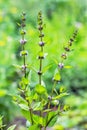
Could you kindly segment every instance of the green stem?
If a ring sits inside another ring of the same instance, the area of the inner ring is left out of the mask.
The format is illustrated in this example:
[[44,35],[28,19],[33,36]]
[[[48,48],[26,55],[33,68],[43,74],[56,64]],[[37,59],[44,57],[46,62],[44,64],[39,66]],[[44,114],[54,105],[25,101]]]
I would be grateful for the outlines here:
[[32,126],[33,124],[33,119],[32,110],[29,100],[27,100],[29,108],[30,115],[31,121]]
[[[56,85],[56,81],[54,81],[54,84],[52,88],[51,94],[51,98],[52,98],[53,92]],[[48,123],[49,110],[47,113],[46,124],[46,125],[44,129],[45,130],[46,130],[46,128],[48,125],[47,121]],[[51,103],[49,99],[48,103],[48,107],[46,108],[50,109],[50,107]]]
[[[23,58],[23,63],[25,68],[24,69],[24,76],[26,79],[26,59],[25,54]],[[23,52],[25,50],[25,46],[23,44],[23,50],[22,48]]]

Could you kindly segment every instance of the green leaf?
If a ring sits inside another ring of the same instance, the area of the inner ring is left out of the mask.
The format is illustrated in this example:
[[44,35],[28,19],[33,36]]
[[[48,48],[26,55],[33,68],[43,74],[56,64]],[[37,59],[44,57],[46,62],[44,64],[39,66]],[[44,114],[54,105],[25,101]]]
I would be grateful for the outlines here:
[[23,110],[21,110],[24,117],[30,122],[31,122],[30,113],[31,112],[21,109]]
[[70,110],[70,106],[68,105],[64,105],[63,110],[66,111]]
[[54,129],[55,130],[64,130],[63,126],[57,124],[53,127]]
[[28,66],[27,67],[37,73],[37,70],[31,65],[33,64],[28,64]]
[[43,68],[42,73],[45,73],[50,67],[51,69],[52,64],[49,64],[49,65]]
[[34,111],[39,110],[43,109],[42,108],[41,102],[37,102],[33,104],[32,107]]
[[58,60],[54,58],[53,61],[56,62],[54,63],[58,65]]
[[15,104],[17,104],[20,108],[25,110],[28,111],[29,109],[27,101],[20,96],[18,95],[14,96],[13,95],[13,100]]
[[64,90],[66,90],[64,86],[61,86],[59,92],[62,93],[66,91]]
[[59,72],[58,72],[54,75],[54,79],[53,77],[54,81],[60,81],[61,80],[61,76]]
[[0,116],[0,128],[1,128],[3,124],[2,119],[4,117]]
[[48,54],[49,53],[45,53],[41,51],[38,53],[38,58],[45,58]]
[[35,88],[35,90],[38,94],[42,94],[46,93],[46,88],[43,86],[39,84],[37,84]]
[[14,67],[18,69],[21,69],[21,66],[19,65],[13,64]]
[[38,54],[39,59],[40,58],[44,58],[44,54],[41,50]]
[[[55,111],[51,111],[50,113],[49,111],[48,118],[48,122],[49,122],[48,126],[53,126],[57,120],[57,112]],[[46,121],[46,123],[47,123],[47,122]]]
[[58,105],[59,104],[59,100],[54,100],[50,103],[53,105]]
[[0,97],[5,96],[7,93],[8,92],[4,89],[0,89]]
[[68,69],[72,68],[72,66],[64,66],[64,68]]
[[21,87],[23,88],[21,89],[25,89],[28,84],[29,86],[29,80],[27,78],[23,77],[19,84],[20,86]]
[[20,28],[21,24],[17,22],[17,24]]
[[6,130],[14,130],[16,126],[17,125],[13,125],[11,126]]
[[52,98],[54,100],[59,99],[70,94],[66,93],[61,93],[61,94]]
[[33,114],[33,119],[35,124],[44,126],[44,118],[38,115]]
[[37,126],[39,125],[33,125],[29,127],[28,130],[39,130],[41,129]]
[[29,111],[29,109],[28,105],[24,104],[19,104],[17,105],[21,107],[20,108],[24,110]]
[[28,54],[29,53],[25,50],[20,52],[20,56],[24,56]]

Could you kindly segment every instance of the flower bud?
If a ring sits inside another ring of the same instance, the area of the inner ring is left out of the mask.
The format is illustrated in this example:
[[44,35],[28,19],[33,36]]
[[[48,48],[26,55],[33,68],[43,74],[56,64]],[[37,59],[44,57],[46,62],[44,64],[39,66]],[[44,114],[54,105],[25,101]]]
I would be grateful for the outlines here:
[[65,49],[65,51],[69,52],[70,50],[70,48],[68,47],[63,48]]
[[43,30],[43,28],[44,27],[40,26],[39,25],[38,30]]
[[22,23],[21,26],[24,27],[27,25],[24,23]]
[[27,56],[28,55],[28,51],[25,50],[20,52],[20,56]]
[[42,41],[40,42],[39,43],[40,46],[44,46],[45,42]]
[[60,56],[64,59],[68,58],[67,57],[67,54],[65,53],[64,53]]
[[63,63],[59,63],[58,66],[61,70],[64,66],[64,64]]
[[27,34],[26,33],[26,31],[25,30],[21,30],[20,34],[23,35]]
[[24,44],[28,41],[25,39],[21,39],[20,42],[20,44]]
[[21,67],[24,71],[27,67],[27,65],[22,65]]
[[42,72],[40,71],[36,72],[39,74],[37,75],[42,75]]
[[44,34],[42,33],[38,36],[40,37],[44,37]]

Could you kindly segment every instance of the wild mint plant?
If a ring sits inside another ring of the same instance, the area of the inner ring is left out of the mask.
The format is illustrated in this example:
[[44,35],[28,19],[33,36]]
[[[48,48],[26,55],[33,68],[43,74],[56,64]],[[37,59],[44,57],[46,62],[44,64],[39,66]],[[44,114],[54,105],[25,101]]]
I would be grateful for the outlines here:
[[38,21],[39,41],[40,50],[38,54],[39,65],[38,69],[39,68],[36,72],[36,73],[38,76],[38,84],[37,82],[33,89],[32,89],[30,81],[30,80],[28,77],[28,75],[30,71],[33,67],[32,66],[30,67],[26,61],[26,58],[30,58],[28,56],[28,52],[26,49],[27,40],[25,38],[26,32],[25,28],[26,24],[26,15],[23,11],[21,18],[21,22],[20,26],[21,30],[20,32],[21,36],[20,44],[21,46],[21,50],[20,55],[22,59],[23,63],[22,65],[14,65],[17,67],[21,70],[22,74],[21,76],[21,80],[18,87],[18,94],[13,96],[14,102],[20,107],[24,117],[26,120],[26,129],[29,130],[46,130],[49,126],[53,127],[58,118],[59,115],[60,117],[62,113],[68,109],[67,105],[61,105],[60,101],[62,97],[66,96],[69,94],[62,88],[60,88],[58,93],[56,87],[61,80],[61,76],[60,72],[65,68],[68,67],[64,65],[64,60],[66,60],[69,52],[71,51],[71,46],[75,39],[77,34],[77,29],[73,34],[68,43],[64,48],[64,52],[61,55],[61,61],[58,63],[57,61],[57,66],[56,71],[53,77],[53,88],[52,86],[51,91],[49,94],[46,87],[44,83],[43,85],[43,72],[44,68],[43,67],[43,63],[45,59],[46,55],[44,51],[45,42],[44,41],[44,36],[45,36],[43,31],[44,25],[43,21],[42,14],[40,11],[38,14]]

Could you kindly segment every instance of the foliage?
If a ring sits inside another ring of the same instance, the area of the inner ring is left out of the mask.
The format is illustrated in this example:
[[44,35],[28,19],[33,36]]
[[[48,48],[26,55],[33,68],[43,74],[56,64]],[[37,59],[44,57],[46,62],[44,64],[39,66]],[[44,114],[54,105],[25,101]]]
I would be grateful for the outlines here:
[[[36,72],[37,73],[38,77],[38,81],[32,89],[31,80],[28,76],[33,67],[34,70],[36,70],[37,69],[32,66],[34,65],[30,66],[26,63],[26,58],[28,54],[27,50],[25,50],[26,45],[27,41],[25,38],[26,32],[25,27],[26,25],[25,20],[26,22],[25,12],[23,12],[21,18],[21,23],[18,23],[18,24],[21,28],[20,33],[22,38],[21,38],[20,42],[21,48],[20,55],[22,58],[23,64],[21,65],[14,65],[17,69],[18,67],[20,71],[21,69],[21,80],[19,84],[18,90],[19,90],[18,94],[14,95],[11,94],[13,97],[14,102],[21,108],[23,115],[27,120],[29,123],[28,129],[31,130],[35,129],[40,130],[43,128],[45,130],[46,130],[48,126],[49,126],[53,127],[57,120],[57,117],[63,113],[63,112],[68,110],[70,108],[66,105],[61,104],[61,98],[68,95],[68,94],[63,88],[63,87],[60,88],[59,93],[57,92],[56,87],[59,82],[61,82],[61,72],[64,68],[68,68],[64,65],[64,62],[67,58],[68,54],[71,50],[72,44],[73,43],[75,39],[77,34],[77,30],[76,29],[69,41],[64,47],[64,51],[61,55],[61,61],[57,63],[57,61],[56,60],[57,66],[55,73],[53,77],[53,84],[50,94],[47,90],[45,83],[43,82],[43,78],[42,78],[44,70],[43,64],[43,60],[45,59],[44,45],[45,47],[44,35],[43,31],[44,25],[43,21],[42,14],[40,11],[38,14],[38,25],[39,35],[40,43],[39,41],[40,50],[38,54],[39,66],[39,70],[34,72]],[[50,67],[46,67],[46,72],[49,68]],[[53,109],[56,108],[55,110]]]
[[[67,87],[66,89],[72,93],[75,100],[77,96],[84,102],[86,98],[87,82],[87,73],[86,75],[87,69],[87,59],[86,61],[87,53],[87,38],[86,34],[87,22],[87,10],[86,8],[87,4],[86,0],[76,0],[71,1],[67,0],[48,0],[44,1],[36,0],[28,1],[30,0],[22,1],[20,0],[16,2],[17,1],[5,0],[0,0],[0,54],[0,92],[2,93],[0,97],[0,115],[4,115],[4,119],[5,125],[6,123],[13,119],[16,114],[12,114],[17,112],[13,111],[14,107],[17,107],[11,102],[11,98],[8,96],[8,92],[9,93],[13,94],[17,92],[17,83],[20,78],[20,73],[18,68],[16,69],[16,73],[13,66],[10,65],[15,64],[21,64],[21,59],[19,55],[20,48],[18,44],[17,45],[19,37],[18,34],[19,33],[18,28],[19,28],[17,24],[20,20],[19,19],[19,12],[21,12],[21,10],[26,10],[27,14],[29,13],[29,15],[27,15],[27,24],[29,21],[30,25],[27,28],[27,33],[26,37],[30,44],[26,44],[26,47],[29,51],[30,58],[26,60],[30,63],[29,67],[33,65],[31,64],[35,64],[35,66],[36,70],[38,67],[38,61],[36,65],[36,60],[32,60],[36,58],[38,51],[39,48],[37,47],[37,51],[34,46],[37,46],[38,40],[37,36],[36,27],[36,15],[39,10],[42,10],[45,17],[46,24],[44,26],[45,30],[44,31],[46,36],[45,39],[46,43],[45,50],[48,54],[47,59],[49,60],[44,60],[44,65],[42,66],[47,65],[46,66],[50,65],[49,70],[43,76],[43,81],[44,79],[46,85],[49,92],[49,94],[52,87],[53,81],[51,80],[53,76],[54,70],[56,66],[55,62],[56,61],[52,59],[56,59],[59,61],[61,60],[56,57],[61,54],[64,43],[67,43],[68,36],[70,36],[73,31],[74,26],[78,26],[80,27],[78,36],[72,49],[73,53],[69,55],[68,61],[66,61],[65,65],[72,65],[72,69],[63,69],[62,72],[62,80],[64,83],[63,87]],[[37,81],[37,77],[33,71],[29,72],[29,76],[33,79],[31,79],[32,89],[35,85],[32,81]],[[78,106],[77,104],[74,110],[73,108],[73,113],[78,110]],[[83,109],[79,112],[82,113],[85,111],[85,107],[83,107]],[[59,83],[61,84],[57,85],[57,90],[63,84]],[[18,111],[17,116],[19,116],[19,112]],[[73,51],[73,47],[74,49],[76,51]],[[72,117],[75,118],[75,115]],[[55,48],[56,45],[56,50]],[[72,103],[71,106],[73,105]]]

